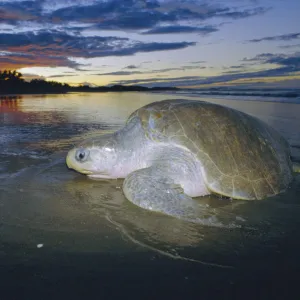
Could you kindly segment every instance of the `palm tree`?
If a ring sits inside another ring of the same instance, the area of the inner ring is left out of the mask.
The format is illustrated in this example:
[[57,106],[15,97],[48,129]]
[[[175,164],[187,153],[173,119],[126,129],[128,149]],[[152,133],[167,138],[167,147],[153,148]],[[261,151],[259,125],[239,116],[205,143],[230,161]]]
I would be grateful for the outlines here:
[[17,70],[10,71],[12,70],[7,70],[1,71],[0,69],[0,80],[14,80],[23,81],[24,79],[22,77],[22,73],[15,71]]
[[0,80],[7,80],[8,71],[6,70],[2,71],[0,71]]

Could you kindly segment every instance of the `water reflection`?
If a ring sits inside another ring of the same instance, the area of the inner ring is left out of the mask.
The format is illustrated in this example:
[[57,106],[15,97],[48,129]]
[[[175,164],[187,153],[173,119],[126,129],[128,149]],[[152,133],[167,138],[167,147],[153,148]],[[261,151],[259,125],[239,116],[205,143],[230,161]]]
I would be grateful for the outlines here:
[[0,118],[2,125],[9,124],[53,124],[66,123],[65,115],[61,112],[57,111],[52,111],[51,113],[31,111],[27,111],[27,110],[23,108],[27,106],[26,101],[23,96],[0,96]]
[[[3,101],[3,102],[8,101],[8,102],[10,101],[14,101],[22,99],[24,97],[21,95],[0,95],[0,101]],[[1,105],[1,102],[0,103]]]

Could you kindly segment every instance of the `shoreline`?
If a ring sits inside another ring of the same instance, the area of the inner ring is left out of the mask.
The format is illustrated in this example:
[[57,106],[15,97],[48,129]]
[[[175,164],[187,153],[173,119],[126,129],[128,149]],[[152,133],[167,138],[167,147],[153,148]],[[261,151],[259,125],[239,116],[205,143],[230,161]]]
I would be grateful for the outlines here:
[[48,95],[59,94],[84,93],[107,93],[111,92],[115,93],[132,92],[151,92],[155,93],[166,92],[180,92],[177,94],[184,96],[189,96],[192,94],[196,96],[222,96],[229,97],[227,96],[239,97],[237,96],[246,97],[260,97],[267,98],[271,97],[278,98],[300,98],[300,91],[280,91],[272,90],[275,92],[266,91],[260,90],[262,91],[252,90],[239,91],[233,90],[229,91],[197,90],[190,89],[170,88],[156,88],[134,89],[136,88],[122,89],[99,88],[91,89],[80,89],[75,88],[74,90],[62,91],[23,91],[11,93],[9,92],[0,92],[0,99],[4,96],[34,95]]

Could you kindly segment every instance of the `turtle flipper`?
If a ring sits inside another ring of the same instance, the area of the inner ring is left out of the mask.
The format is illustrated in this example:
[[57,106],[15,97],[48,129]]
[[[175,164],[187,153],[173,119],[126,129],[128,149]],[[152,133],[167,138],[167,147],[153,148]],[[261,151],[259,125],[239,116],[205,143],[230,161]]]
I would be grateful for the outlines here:
[[220,222],[213,210],[205,205],[200,204],[184,193],[182,187],[174,182],[172,178],[167,178],[159,168],[150,167],[132,172],[125,179],[123,186],[123,190],[127,199],[136,205],[142,208],[172,216],[187,221],[211,226],[232,227],[236,227],[236,225]]

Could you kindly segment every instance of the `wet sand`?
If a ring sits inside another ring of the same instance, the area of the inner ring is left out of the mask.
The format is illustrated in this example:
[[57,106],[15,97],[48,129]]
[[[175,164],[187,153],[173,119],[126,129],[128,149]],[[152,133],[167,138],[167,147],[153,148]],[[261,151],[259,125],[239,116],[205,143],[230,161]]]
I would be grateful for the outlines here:
[[[175,97],[169,95],[145,93],[113,93],[109,94],[87,94],[35,96],[27,96],[0,102],[0,141],[3,146],[0,150],[0,285],[1,299],[116,299],[127,297],[138,299],[217,299],[299,299],[300,293],[297,284],[300,273],[299,247],[300,209],[300,176],[296,177],[295,181],[286,193],[265,201],[246,203],[233,202],[212,196],[197,200],[213,206],[221,218],[233,220],[247,219],[243,227],[234,229],[205,227],[180,221],[173,218],[145,211],[129,203],[124,197],[121,188],[123,180],[95,181],[67,169],[64,160],[67,150],[82,138],[117,129],[123,124],[127,116],[135,109],[150,102]],[[300,161],[299,147],[300,143],[300,105],[288,103],[255,103],[248,101],[209,99],[247,112],[263,119],[282,133],[292,145],[293,160]]]

